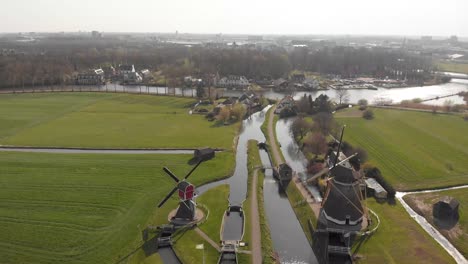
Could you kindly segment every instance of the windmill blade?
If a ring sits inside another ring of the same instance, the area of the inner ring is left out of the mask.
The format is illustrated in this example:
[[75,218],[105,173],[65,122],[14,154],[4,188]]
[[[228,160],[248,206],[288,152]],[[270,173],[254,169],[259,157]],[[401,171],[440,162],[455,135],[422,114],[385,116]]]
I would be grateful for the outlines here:
[[201,164],[203,160],[200,160],[191,170],[185,177],[184,179],[187,179],[197,167]]
[[307,183],[309,183],[313,181],[319,177],[320,177],[326,173],[327,173],[333,169],[337,166],[342,164],[343,163],[356,156],[359,153],[356,153],[352,155],[341,161],[337,163],[333,166],[329,168],[325,168],[323,169],[319,172],[314,175],[310,178],[305,181]]
[[175,175],[176,174],[174,174],[166,167],[164,167],[163,170],[177,183],[180,181]]
[[159,204],[158,207],[159,209],[174,193],[178,188],[177,185]]
[[341,149],[342,142],[343,138],[344,132],[346,126],[345,124],[342,128],[340,139],[337,152],[335,159],[333,165],[334,163],[333,167],[335,167],[338,161]]

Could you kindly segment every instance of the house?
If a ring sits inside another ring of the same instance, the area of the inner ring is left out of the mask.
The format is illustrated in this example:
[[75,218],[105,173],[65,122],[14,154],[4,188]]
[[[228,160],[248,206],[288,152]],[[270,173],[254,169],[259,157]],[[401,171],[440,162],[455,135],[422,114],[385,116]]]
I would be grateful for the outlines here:
[[303,74],[293,74],[291,77],[291,81],[296,83],[300,83],[304,82],[305,79],[305,75]]
[[378,199],[386,199],[388,194],[386,190],[373,178],[367,178],[365,180],[367,191],[369,195],[369,196],[373,196]]
[[106,67],[102,67],[103,72],[104,70],[104,75],[105,79],[110,80],[114,78],[116,74],[116,71],[114,67],[112,66],[104,66]]
[[275,114],[279,114],[283,109],[290,109],[294,107],[295,105],[295,101],[293,97],[291,96],[285,96],[278,104],[276,110],[275,109]]
[[127,74],[131,73],[136,72],[135,69],[134,65],[119,65],[117,72],[117,73],[121,79],[123,79],[125,74]]
[[304,88],[308,90],[315,90],[319,88],[319,81],[317,79],[311,78],[306,78],[302,83]]
[[196,149],[194,152],[194,158],[205,161],[211,159],[215,157],[215,150],[210,148],[205,148],[203,149]]
[[138,84],[142,82],[143,80],[143,78],[136,72],[131,72],[127,73],[124,73],[123,76],[123,82],[126,84]]
[[250,84],[246,77],[245,76],[241,76],[229,75],[231,76],[224,77],[216,81],[215,84],[216,86],[226,88],[245,88],[249,86]]
[[101,85],[105,83],[104,75],[104,71],[101,69],[92,69],[78,74],[76,81],[77,85]]
[[455,199],[451,197],[445,196],[440,200],[433,205],[433,217],[438,220],[444,222],[457,222],[459,218],[459,202]]
[[151,72],[147,69],[144,69],[139,72],[141,77],[142,77],[143,80],[147,80],[151,78],[152,76]]
[[274,87],[278,90],[284,90],[288,88],[289,84],[290,83],[286,80],[282,78],[280,78],[274,81],[273,82]]
[[194,86],[198,86],[197,87],[203,84],[203,80],[199,78],[195,78],[191,76],[186,76],[185,78],[184,76],[184,81],[185,85],[190,87]]

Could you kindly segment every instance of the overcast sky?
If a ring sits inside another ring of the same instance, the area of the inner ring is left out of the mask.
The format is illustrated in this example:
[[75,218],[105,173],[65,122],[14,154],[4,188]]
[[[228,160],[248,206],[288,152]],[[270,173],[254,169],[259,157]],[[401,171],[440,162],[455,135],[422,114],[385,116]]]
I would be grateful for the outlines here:
[[0,32],[27,32],[88,31],[95,30],[107,32],[173,32],[177,30],[181,33],[216,33],[279,34],[337,34],[422,35],[445,36],[453,35],[468,36],[468,0],[325,0],[289,0],[285,1],[265,0],[131,0],[1,0],[0,19]]

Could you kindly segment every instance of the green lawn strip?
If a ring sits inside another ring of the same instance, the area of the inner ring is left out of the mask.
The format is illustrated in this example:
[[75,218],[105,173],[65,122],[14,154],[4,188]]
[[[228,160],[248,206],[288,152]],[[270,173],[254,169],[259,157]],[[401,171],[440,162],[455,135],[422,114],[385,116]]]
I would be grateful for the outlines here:
[[[368,206],[378,214],[381,221],[381,223],[377,231],[363,242],[358,252],[360,259],[356,263],[454,263],[453,258],[428,234],[411,218],[400,204],[394,205],[389,205],[385,203],[379,203],[372,199],[368,199]],[[358,241],[353,246],[358,246]]]
[[452,72],[468,74],[468,63],[458,63],[442,62],[438,62],[437,65],[440,71]]
[[205,232],[211,239],[217,243],[221,240],[220,236],[220,232],[222,220],[226,210],[229,204],[228,197],[229,199],[229,185],[222,185],[211,189],[207,191],[197,198],[197,203],[202,204],[208,208],[209,212],[208,219],[204,223],[199,226],[201,230]]
[[[167,214],[177,206],[177,199],[175,195],[160,209],[155,209],[156,205],[175,184],[162,170],[163,165],[169,167],[176,175],[183,176],[191,167],[188,163],[192,155],[171,155],[149,154],[139,155],[113,154],[60,154],[1,152],[0,157],[0,224],[0,256],[15,263],[33,262],[62,263],[110,263],[122,259],[141,245],[141,231],[151,218],[150,224],[160,224],[167,223]],[[233,171],[233,153],[218,153],[216,158],[202,164],[191,177],[191,182],[198,184],[225,177]],[[226,166],[228,159],[231,163]]]
[[[453,190],[422,194],[418,194],[406,195],[404,198],[407,202],[414,210],[422,215],[448,239],[460,252],[466,259],[468,256],[468,219],[466,207],[468,203],[468,189],[456,189],[458,190]],[[439,228],[434,223],[434,219],[432,215],[432,206],[445,196],[453,197],[460,202],[459,211],[459,222],[452,229],[448,230]],[[425,206],[417,206],[421,203]]]
[[302,195],[295,184],[296,183],[290,182],[286,190],[287,196],[292,207],[310,244],[312,245],[312,237],[311,237],[308,223],[309,219],[312,223],[313,227],[315,227],[317,223],[317,219],[314,213],[307,202],[304,199]]
[[466,161],[468,157],[468,138],[464,136],[464,132],[468,130],[468,123],[458,116],[444,115],[435,115],[427,113],[382,109],[374,109],[375,119],[371,120],[365,120],[361,118],[337,118],[340,122],[348,126],[343,140],[350,142],[353,146],[365,148],[369,154],[369,161],[380,169],[384,177],[399,190],[411,190],[458,185],[468,183],[468,165]]
[[[205,257],[205,263],[217,263],[219,256],[218,251],[214,248],[193,230],[188,230],[175,238],[174,249],[177,255],[184,264],[198,264],[203,263],[203,250]],[[200,244],[204,244],[204,250],[196,249],[196,245]]]
[[[267,112],[265,116],[265,120],[261,127],[261,131],[262,131],[266,139],[267,144],[269,141],[270,143],[270,139],[268,131],[269,116],[274,114],[273,120],[273,124],[272,124],[274,136],[276,143],[277,146],[280,147],[280,144],[277,138],[276,129],[276,125],[280,117],[273,112],[273,107],[271,107]],[[277,161],[274,156],[275,155],[271,155],[273,160],[273,163],[277,166],[279,165],[281,161]],[[282,160],[285,160],[282,151],[279,151]]]
[[[260,219],[261,239],[262,255],[263,263],[275,263],[273,243],[271,238],[270,229],[267,220],[264,207],[264,198],[263,189],[264,173],[259,168],[257,171],[257,194],[259,215]],[[255,140],[249,140],[248,145],[248,162],[249,180],[250,182],[256,167],[262,166],[262,164],[259,153],[259,150],[257,146],[258,142]]]
[[[5,132],[1,132],[0,144],[23,146],[50,146],[96,148],[190,148],[207,147],[232,149],[233,139],[239,130],[240,122],[227,126],[219,125],[208,121],[201,115],[189,115],[189,106],[196,100],[188,98],[161,96],[118,94],[120,95],[93,93],[69,93],[51,94],[31,95],[0,95],[1,108],[6,107],[4,111],[0,111],[0,123],[5,123]],[[40,115],[33,112],[39,109],[45,109],[39,111]],[[65,95],[64,104],[60,101]]]

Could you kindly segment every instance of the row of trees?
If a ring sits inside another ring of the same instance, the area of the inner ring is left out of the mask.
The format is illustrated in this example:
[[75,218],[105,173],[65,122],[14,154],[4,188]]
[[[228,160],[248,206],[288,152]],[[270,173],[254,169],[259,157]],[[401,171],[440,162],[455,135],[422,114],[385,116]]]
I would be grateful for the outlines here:
[[57,42],[50,41],[36,45],[16,47],[25,51],[22,55],[0,57],[0,86],[19,86],[23,84],[32,85],[39,82],[52,83],[59,83],[67,81],[78,71],[110,64],[116,66],[123,63],[135,64],[139,69],[146,68],[162,72],[169,82],[187,75],[204,76],[208,74],[233,75],[242,75],[254,79],[275,79],[281,77],[287,77],[292,69],[317,72],[324,74],[339,74],[346,77],[369,75],[380,77],[386,76],[419,80],[425,77],[432,68],[431,61],[421,56],[413,55],[400,51],[392,51],[375,48],[374,49],[342,47],[312,49],[306,48],[297,48],[290,52],[280,47],[267,50],[246,48],[214,48],[199,46],[191,47],[169,44],[162,44],[155,46],[136,43],[114,42],[97,43],[91,42]]

